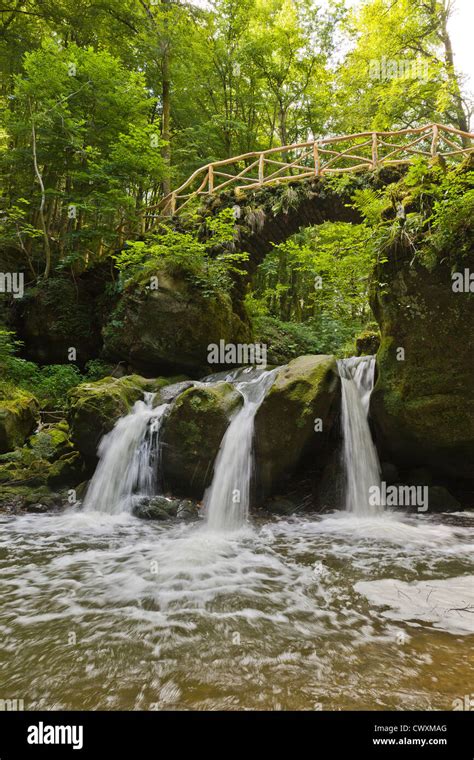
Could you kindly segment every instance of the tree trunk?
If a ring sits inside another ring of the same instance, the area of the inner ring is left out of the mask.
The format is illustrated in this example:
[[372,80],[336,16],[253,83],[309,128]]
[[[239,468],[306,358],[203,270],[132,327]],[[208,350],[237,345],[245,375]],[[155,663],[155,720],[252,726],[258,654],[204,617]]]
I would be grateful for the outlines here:
[[162,147],[162,154],[166,165],[167,175],[163,181],[163,195],[168,195],[171,191],[170,177],[171,153],[170,138],[171,140],[171,90],[170,67],[170,43],[168,31],[169,29],[169,17],[171,0],[162,0],[165,12],[164,25],[165,33],[163,43],[162,72],[162,137],[166,144]]
[[[441,16],[441,21],[440,36],[444,47],[446,68],[449,81],[452,87],[456,117],[456,124],[459,129],[465,132],[470,132],[468,119],[463,106],[460,85],[456,73],[454,63],[454,55],[451,38],[447,27],[449,16],[449,5],[445,4]],[[463,138],[463,145],[469,148],[471,144],[469,138]]]
[[46,198],[45,193],[45,189],[42,176],[38,166],[37,157],[36,134],[33,116],[32,117],[32,146],[34,170],[40,186],[41,192],[41,201],[39,209],[39,217],[42,230],[44,243],[45,261],[44,278],[47,279],[49,277],[51,269],[51,252],[48,234],[44,212],[45,202]]

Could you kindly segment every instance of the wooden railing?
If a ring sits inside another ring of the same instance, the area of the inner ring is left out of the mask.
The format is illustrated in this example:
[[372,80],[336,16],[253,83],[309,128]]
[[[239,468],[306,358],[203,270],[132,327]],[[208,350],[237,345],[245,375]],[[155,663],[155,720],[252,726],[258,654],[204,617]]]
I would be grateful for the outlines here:
[[210,163],[198,169],[178,188],[165,197],[158,203],[145,209],[144,225],[147,229],[157,217],[178,214],[194,199],[200,196],[211,195],[233,187],[237,197],[244,192],[286,182],[293,182],[327,175],[365,170],[373,171],[383,166],[394,166],[409,163],[416,156],[459,160],[474,151],[474,134],[439,124],[431,124],[426,126],[391,132],[364,132],[351,135],[324,138],[302,143],[268,149]]

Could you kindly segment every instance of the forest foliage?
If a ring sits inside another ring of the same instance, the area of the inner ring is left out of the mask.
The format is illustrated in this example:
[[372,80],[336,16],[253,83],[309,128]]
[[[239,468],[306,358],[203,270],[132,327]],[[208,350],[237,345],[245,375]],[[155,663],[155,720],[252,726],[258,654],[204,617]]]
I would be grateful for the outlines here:
[[[373,129],[395,130],[436,121],[469,130],[470,102],[456,67],[448,22],[453,6],[446,0],[362,0],[357,5],[340,0],[211,0],[192,2],[170,0],[13,0],[0,17],[0,172],[0,245],[34,284],[65,270],[74,277],[99,262],[112,259],[118,269],[117,290],[142,280],[158,268],[181,269],[209,298],[217,291],[230,292],[245,268],[246,254],[233,251],[233,220],[227,211],[209,221],[205,235],[164,223],[153,240],[140,240],[142,212],[205,163],[254,150],[262,150],[313,138]],[[366,293],[374,262],[399,235],[415,246],[429,230],[430,243],[418,246],[427,263],[448,246],[462,250],[464,230],[473,211],[472,174],[463,178],[416,162],[407,176],[405,198],[411,197],[402,220],[397,215],[393,191],[358,190],[351,199],[363,218],[362,225],[326,224],[304,230],[272,250],[247,285],[246,306],[260,336],[271,334],[288,352],[341,351],[371,319]],[[48,379],[12,357],[16,339],[4,331],[1,341],[2,362],[16,382],[38,387]],[[58,391],[75,378],[63,376],[57,382]]]
[[[367,0],[349,8],[342,0],[211,0],[193,3],[159,0],[15,0],[0,18],[0,66],[3,74],[0,95],[0,168],[4,180],[0,198],[0,242],[13,248],[27,265],[33,279],[59,266],[84,266],[120,248],[130,233],[138,231],[141,210],[206,162],[315,137],[371,129],[394,129],[439,121],[467,130],[469,112],[462,81],[455,70],[448,26],[450,4],[444,0]],[[393,62],[404,63],[400,71],[390,70]]]

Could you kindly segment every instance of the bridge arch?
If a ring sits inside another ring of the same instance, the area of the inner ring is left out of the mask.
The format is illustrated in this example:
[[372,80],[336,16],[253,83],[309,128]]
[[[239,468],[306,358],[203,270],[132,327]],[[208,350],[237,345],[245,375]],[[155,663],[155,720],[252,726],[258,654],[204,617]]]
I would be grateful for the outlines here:
[[[258,266],[274,244],[279,244],[303,227],[329,222],[361,223],[360,214],[349,204],[356,185],[381,188],[399,179],[416,156],[456,164],[474,152],[474,135],[448,126],[434,123],[425,126],[389,132],[365,132],[321,139],[249,153],[210,163],[198,169],[179,187],[156,204],[145,209],[142,221],[142,233],[152,230],[156,222],[164,217],[182,216],[194,201],[201,202],[209,214],[230,206],[235,209],[238,235],[237,248],[250,253],[249,273]],[[355,175],[347,190],[336,188],[328,179],[343,174]],[[281,202],[285,195],[294,195],[291,203]]]

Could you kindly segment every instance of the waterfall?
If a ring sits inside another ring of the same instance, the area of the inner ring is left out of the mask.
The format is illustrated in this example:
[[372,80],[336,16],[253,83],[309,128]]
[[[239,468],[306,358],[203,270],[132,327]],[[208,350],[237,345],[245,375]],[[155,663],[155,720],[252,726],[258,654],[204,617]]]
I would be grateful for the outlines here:
[[380,513],[380,508],[369,504],[369,490],[371,486],[380,486],[380,467],[377,452],[373,442],[368,422],[368,412],[370,396],[374,384],[375,356],[363,356],[339,360],[338,365],[342,386],[342,412],[343,456],[345,476],[345,498],[346,510],[361,516],[370,516]]
[[152,408],[155,394],[145,393],[143,401],[137,401],[129,414],[119,419],[112,430],[101,440],[98,450],[99,462],[88,489],[84,502],[84,510],[115,514],[125,511],[131,511],[135,500],[142,496],[153,496],[160,485],[158,481],[160,450],[160,428],[168,403]]
[[256,378],[236,383],[235,387],[243,397],[243,405],[232,420],[222,440],[215,464],[212,485],[207,489],[204,499],[208,527],[214,530],[236,530],[243,526],[247,518],[249,510],[251,480],[253,469],[253,436],[255,415],[274,379],[277,369],[260,373]]

